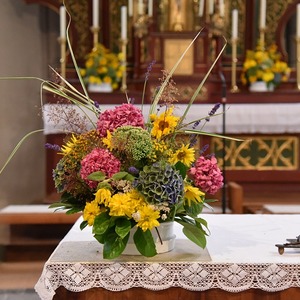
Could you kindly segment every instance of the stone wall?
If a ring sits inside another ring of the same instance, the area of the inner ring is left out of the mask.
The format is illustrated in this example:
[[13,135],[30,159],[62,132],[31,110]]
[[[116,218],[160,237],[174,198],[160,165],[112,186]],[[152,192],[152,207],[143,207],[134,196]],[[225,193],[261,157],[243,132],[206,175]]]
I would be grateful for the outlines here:
[[[29,5],[20,0],[1,0],[0,5],[0,77],[7,76],[30,76],[44,78],[49,77],[49,64],[56,68],[59,61],[59,48],[57,37],[59,30],[59,19],[57,13],[36,4]],[[34,130],[43,128],[43,123],[40,114],[41,97],[39,80],[0,80],[0,169],[15,146],[24,135]],[[9,164],[0,176],[0,208],[8,204],[23,204],[43,202],[45,194],[45,151],[44,147],[45,139],[43,133],[37,133],[28,138],[22,145]]]

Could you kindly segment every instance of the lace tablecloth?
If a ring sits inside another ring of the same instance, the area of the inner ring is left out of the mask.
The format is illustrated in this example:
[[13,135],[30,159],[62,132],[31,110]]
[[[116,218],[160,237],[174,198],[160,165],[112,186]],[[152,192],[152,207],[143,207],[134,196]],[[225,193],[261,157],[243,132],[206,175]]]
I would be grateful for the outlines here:
[[45,264],[43,271],[35,288],[41,299],[48,300],[52,299],[57,288],[62,286],[71,291],[78,292],[95,287],[99,287],[114,291],[121,291],[136,287],[140,287],[152,290],[161,290],[173,287],[179,287],[194,291],[204,291],[209,289],[216,288],[231,292],[238,292],[253,288],[269,291],[278,291],[294,287],[300,287],[300,249],[286,249],[284,255],[279,255],[275,243],[285,243],[287,238],[294,238],[300,234],[300,215],[221,215],[207,214],[202,216],[208,221],[210,232],[207,249],[201,250],[188,240],[182,234],[180,225],[176,224],[176,232],[177,238],[174,251],[149,259],[137,256],[124,256],[112,261],[102,259],[101,246],[93,238],[90,229],[79,230],[80,218],[59,245]]

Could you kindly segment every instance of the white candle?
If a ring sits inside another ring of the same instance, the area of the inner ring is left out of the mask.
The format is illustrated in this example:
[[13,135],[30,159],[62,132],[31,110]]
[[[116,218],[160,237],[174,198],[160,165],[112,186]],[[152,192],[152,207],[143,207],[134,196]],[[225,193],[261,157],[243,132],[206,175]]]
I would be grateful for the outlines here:
[[60,6],[59,12],[60,16],[60,36],[61,38],[65,38],[66,36],[66,11],[65,6]]
[[238,10],[236,9],[235,8],[232,12],[232,39],[237,39],[238,35]]
[[148,16],[151,17],[153,16],[153,0],[149,0],[148,3]]
[[93,0],[93,27],[98,28],[99,26],[99,0]]
[[224,10],[225,12],[224,4],[224,0],[219,0],[219,13],[220,17],[224,17]]
[[261,29],[265,29],[266,25],[266,0],[260,0],[260,26],[259,28]]
[[198,14],[201,18],[203,16],[204,10],[204,0],[199,0],[199,9]]
[[133,0],[128,0],[128,16],[131,17],[133,16]]
[[126,40],[127,38],[127,7],[125,6],[121,6],[121,38],[122,40]]
[[299,38],[300,38],[300,4],[297,4],[297,20],[296,24],[297,22],[296,33],[296,37]]
[[138,3],[138,13],[139,15],[143,15],[143,0],[139,0]]
[[209,15],[213,15],[214,13],[214,0],[209,0]]

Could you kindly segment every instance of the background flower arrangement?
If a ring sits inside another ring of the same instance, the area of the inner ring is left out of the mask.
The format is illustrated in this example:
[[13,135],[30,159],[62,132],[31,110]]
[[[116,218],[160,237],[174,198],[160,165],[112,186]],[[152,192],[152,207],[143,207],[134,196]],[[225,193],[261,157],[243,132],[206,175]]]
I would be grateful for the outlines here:
[[243,68],[241,76],[241,80],[244,85],[250,84],[255,82],[260,81],[266,82],[268,87],[274,87],[278,86],[282,82],[284,82],[288,80],[291,70],[288,66],[286,62],[282,61],[282,56],[277,50],[277,46],[273,44],[265,50],[260,46],[258,45],[255,51],[251,50],[247,50],[246,54],[246,58],[243,64]]
[[122,62],[122,53],[117,54],[113,53],[102,44],[98,44],[97,47],[93,48],[91,52],[87,56],[85,63],[85,68],[81,68],[81,74],[86,84],[100,84],[102,83],[111,84],[112,89],[117,89],[119,84],[121,80],[124,69]]

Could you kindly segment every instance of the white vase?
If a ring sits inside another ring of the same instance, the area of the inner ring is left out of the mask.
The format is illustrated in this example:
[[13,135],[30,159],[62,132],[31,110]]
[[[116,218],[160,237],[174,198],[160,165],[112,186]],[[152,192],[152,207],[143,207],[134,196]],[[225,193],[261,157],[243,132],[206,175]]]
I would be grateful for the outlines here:
[[106,93],[114,91],[113,90],[112,85],[109,83],[102,83],[100,84],[89,84],[88,87],[88,91],[91,92],[106,92]]
[[[166,223],[162,223],[157,227],[158,233],[159,231],[160,239],[155,228],[151,232],[156,246],[156,250],[158,254],[168,252],[174,249],[176,236],[174,233],[174,222],[164,222]],[[133,235],[136,230],[136,226],[131,230],[129,239],[125,249],[122,253],[122,254],[127,255],[141,255],[139,251],[137,249],[135,243],[134,245]]]
[[265,92],[272,91],[274,90],[274,86],[273,84],[269,84],[269,87],[266,82],[262,81],[258,81],[250,84],[249,91],[254,92]]

